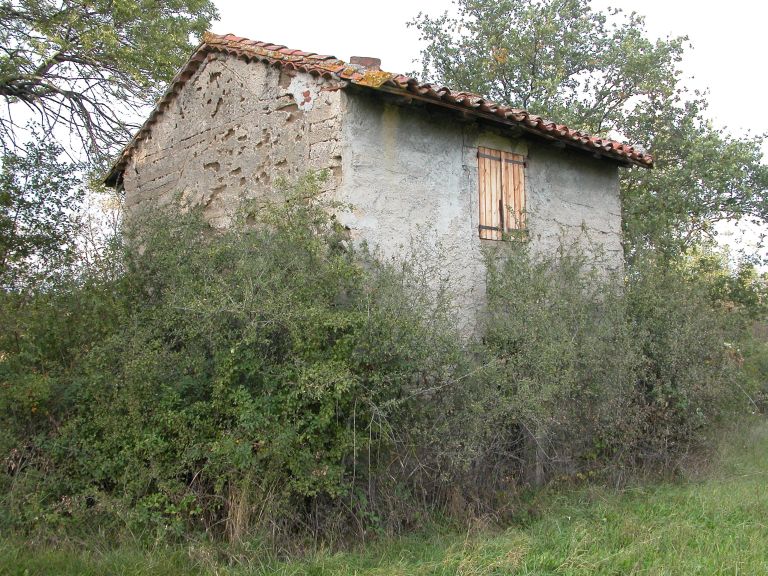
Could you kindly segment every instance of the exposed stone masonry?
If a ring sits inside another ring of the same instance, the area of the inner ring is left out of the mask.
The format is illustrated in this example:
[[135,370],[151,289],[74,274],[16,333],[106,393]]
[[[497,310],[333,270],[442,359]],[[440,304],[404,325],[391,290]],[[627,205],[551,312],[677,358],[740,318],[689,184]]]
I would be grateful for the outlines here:
[[485,301],[485,248],[503,248],[504,243],[479,239],[477,149],[479,145],[527,156],[525,175],[527,226],[533,250],[551,253],[562,243],[589,241],[609,269],[622,266],[618,165],[582,151],[556,147],[507,128],[426,106],[394,100],[358,90],[341,90],[338,81],[220,54],[210,54],[133,152],[124,171],[127,208],[133,211],[178,199],[183,206],[203,205],[206,218],[215,226],[226,228],[243,200],[270,196],[277,179],[295,180],[311,170],[329,170],[324,189],[350,208],[337,215],[355,240],[367,242],[382,258],[397,258],[414,250],[420,253],[431,277],[450,279],[462,321],[471,332]]
[[254,198],[271,193],[276,179],[297,177],[309,170],[329,169],[330,176],[325,185],[328,191],[336,190],[341,180],[340,111],[341,96],[336,83],[302,73],[293,73],[263,64],[255,64],[223,55],[210,55],[155,125],[149,137],[140,143],[124,172],[127,208],[132,211],[144,205],[166,204],[177,198],[184,205],[203,205],[207,218],[218,227],[227,226],[242,199]]

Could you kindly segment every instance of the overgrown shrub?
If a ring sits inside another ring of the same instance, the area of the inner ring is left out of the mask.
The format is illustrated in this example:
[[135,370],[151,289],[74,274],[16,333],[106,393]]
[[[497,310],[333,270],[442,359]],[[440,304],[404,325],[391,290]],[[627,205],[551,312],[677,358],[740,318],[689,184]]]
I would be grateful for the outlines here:
[[413,442],[416,433],[439,427],[444,404],[439,397],[425,404],[424,395],[449,383],[461,366],[460,341],[420,280],[400,269],[380,265],[362,250],[354,251],[322,202],[315,201],[317,183],[311,178],[278,203],[253,208],[225,233],[208,230],[197,211],[184,214],[157,212],[134,224],[122,258],[123,274],[87,274],[81,283],[34,295],[22,324],[4,342],[2,411],[9,434],[2,443],[12,469],[6,479],[12,515],[28,525],[88,517],[176,535],[192,528],[238,540],[251,531],[284,535],[293,531],[312,532],[355,519],[361,529],[391,521],[378,515],[373,488],[389,489],[382,471],[393,464],[394,445],[425,455],[429,442]]
[[485,328],[485,352],[490,358],[488,376],[491,383],[489,412],[496,435],[486,443],[491,459],[512,478],[542,483],[556,473],[575,474],[594,462],[605,463],[605,458],[619,450],[623,439],[616,435],[620,420],[632,418],[625,410],[631,402],[635,374],[640,361],[629,324],[621,277],[590,267],[587,257],[576,250],[549,255],[532,255],[526,246],[518,246],[500,259],[494,254],[488,256],[488,310]]
[[721,427],[723,417],[748,408],[743,394],[746,383],[741,369],[742,359],[739,349],[744,332],[746,317],[730,312],[718,302],[713,303],[707,286],[703,283],[691,282],[680,268],[665,265],[650,256],[639,260],[631,271],[627,296],[628,308],[634,339],[642,356],[642,363],[635,378],[637,395],[634,406],[639,413],[641,427],[630,432],[628,456],[637,464],[673,467],[685,453],[711,438]]
[[197,211],[161,210],[134,220],[124,240],[96,268],[60,276],[60,284],[29,293],[3,292],[3,332],[0,336],[0,450],[4,459],[2,521],[7,527],[48,536],[85,527],[114,535],[172,538],[195,532],[235,541],[258,538],[294,543],[309,535],[326,539],[413,528],[436,514],[460,518],[516,511],[515,493],[528,484],[648,466],[672,469],[723,417],[745,406],[733,313],[713,304],[679,271],[642,258],[623,275],[605,275],[576,252],[534,257],[522,245],[488,258],[488,310],[476,335],[458,334],[448,290],[411,258],[384,265],[362,248],[352,247],[311,177],[267,205],[250,206],[227,231],[211,230]]
[[611,274],[591,266],[589,258],[577,250],[532,256],[525,246],[510,250],[501,260],[496,254],[488,258],[489,282],[484,354],[490,354],[487,376],[492,383],[488,402],[494,439],[484,443],[495,457],[486,459],[514,478],[528,478],[539,483],[560,473],[581,476],[599,470],[622,474],[640,468],[673,471],[688,451],[702,447],[727,416],[745,408],[752,384],[745,382],[739,349],[748,315],[739,315],[711,298],[711,286],[693,280],[682,267],[666,265],[652,255],[636,256],[631,268]]

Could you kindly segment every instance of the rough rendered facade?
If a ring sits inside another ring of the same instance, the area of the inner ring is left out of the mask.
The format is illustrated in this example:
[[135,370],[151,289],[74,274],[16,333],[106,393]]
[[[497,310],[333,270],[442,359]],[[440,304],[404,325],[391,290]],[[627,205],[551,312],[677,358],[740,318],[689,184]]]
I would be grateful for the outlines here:
[[203,205],[207,216],[215,226],[226,226],[243,198],[253,198],[269,194],[277,178],[294,179],[309,170],[329,169],[328,189],[336,189],[341,179],[341,156],[340,129],[341,93],[335,83],[302,73],[290,75],[281,69],[263,64],[251,64],[228,55],[215,54],[201,66],[138,146],[125,167],[122,178],[127,209],[131,211],[144,205],[167,204],[175,199],[185,204]]
[[[209,36],[111,172],[108,182],[124,187],[128,211],[174,201],[202,206],[213,225],[227,227],[242,200],[270,195],[278,178],[295,179],[310,170],[328,170],[325,191],[353,208],[339,216],[355,240],[364,240],[387,259],[417,246],[435,257],[441,270],[452,278],[471,319],[484,294],[482,245],[499,245],[505,241],[483,239],[483,229],[492,230],[483,186],[502,186],[480,173],[478,158],[487,150],[512,164],[524,165],[524,186],[525,235],[535,250],[552,251],[562,241],[588,238],[609,268],[621,266],[621,220],[618,187],[618,166],[633,164],[650,167],[653,159],[630,147],[585,135],[516,110],[489,103],[477,96],[421,85],[412,79],[333,59],[231,37]],[[504,229],[505,193],[492,196],[493,215]]]
[[342,180],[336,197],[355,206],[353,213],[342,215],[342,222],[351,229],[353,234],[379,249],[383,257],[395,257],[414,246],[427,246],[423,252],[438,257],[440,269],[450,275],[454,288],[471,314],[484,300],[484,269],[482,247],[499,243],[479,238],[478,145],[518,153],[527,158],[525,185],[528,239],[536,251],[556,250],[561,242],[584,241],[597,248],[606,268],[616,268],[622,266],[621,227],[617,166],[578,152],[573,152],[520,138],[503,135],[503,131],[473,122],[458,122],[443,111],[430,112],[398,106],[363,94],[345,93],[343,101],[342,144]]

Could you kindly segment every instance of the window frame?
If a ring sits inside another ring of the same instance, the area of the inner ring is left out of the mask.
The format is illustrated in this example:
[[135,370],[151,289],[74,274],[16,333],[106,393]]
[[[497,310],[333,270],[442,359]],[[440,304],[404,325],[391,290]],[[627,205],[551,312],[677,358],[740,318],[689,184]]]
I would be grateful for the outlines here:
[[527,159],[524,155],[478,145],[477,151],[478,211],[478,234],[481,239],[498,241],[524,237],[526,233],[525,202],[525,170],[527,166]]

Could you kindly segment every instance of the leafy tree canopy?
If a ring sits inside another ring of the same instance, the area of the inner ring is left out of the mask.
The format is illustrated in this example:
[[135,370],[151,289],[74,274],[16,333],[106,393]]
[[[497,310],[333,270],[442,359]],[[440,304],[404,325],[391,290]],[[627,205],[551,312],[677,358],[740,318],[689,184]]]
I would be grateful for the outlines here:
[[630,256],[637,248],[654,247],[671,256],[714,235],[714,225],[718,220],[748,218],[763,222],[768,221],[768,167],[761,162],[762,136],[735,138],[712,126],[705,116],[706,96],[686,89],[679,66],[688,42],[687,37],[649,39],[643,17],[614,10],[607,14],[593,10],[588,0],[457,0],[455,12],[434,17],[421,13],[409,24],[419,30],[423,42],[422,61],[424,78],[480,93],[595,134],[619,136],[654,153],[656,164],[654,171],[635,169],[622,173],[625,239]]
[[0,113],[0,138],[6,150],[17,142],[21,127],[31,118],[44,127],[46,138],[57,128],[69,131],[77,145],[81,144],[91,159],[102,158],[123,145],[134,128],[129,119],[139,119],[141,108],[152,102],[192,49],[190,37],[201,35],[218,13],[210,0],[0,0],[0,93],[5,105]]
[[27,143],[20,153],[8,152],[0,158],[0,288],[15,289],[44,282],[49,274],[66,267],[76,254],[76,238],[81,225],[79,210],[85,193],[76,172],[77,167],[61,161],[62,149],[53,142]]

